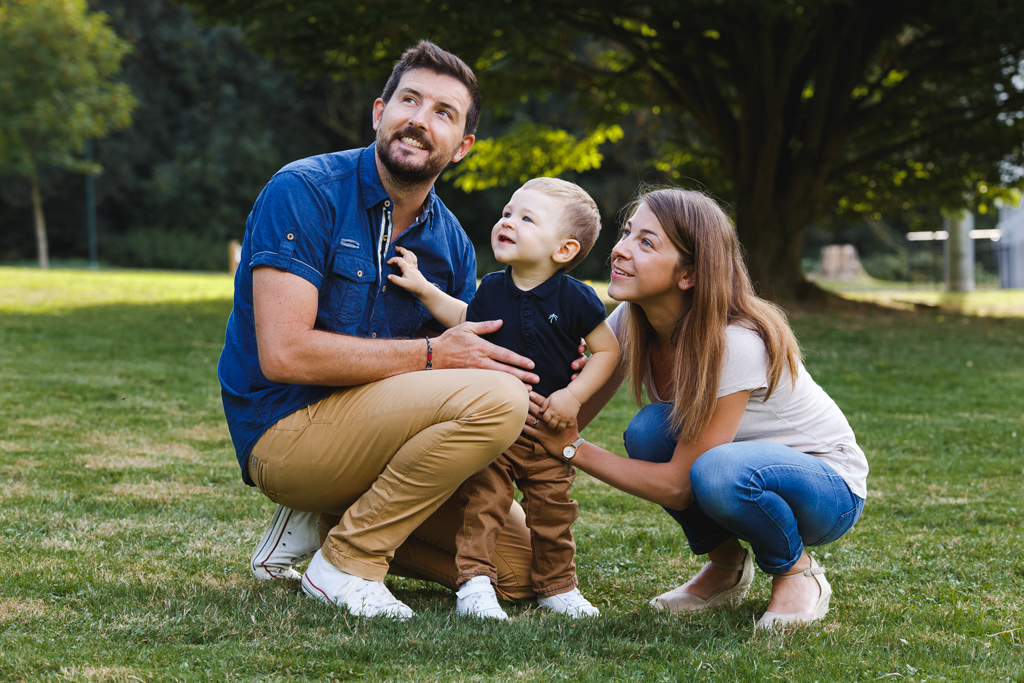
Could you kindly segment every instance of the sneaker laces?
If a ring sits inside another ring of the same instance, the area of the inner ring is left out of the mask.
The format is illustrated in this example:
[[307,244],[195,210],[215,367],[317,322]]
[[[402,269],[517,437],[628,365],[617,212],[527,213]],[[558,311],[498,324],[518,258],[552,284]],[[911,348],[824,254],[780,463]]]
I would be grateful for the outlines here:
[[[464,583],[462,589],[457,592],[457,614],[464,616],[472,616],[505,620],[509,618],[498,602],[495,592],[487,577],[476,577]],[[476,578],[482,578],[483,581],[475,582]]]
[[357,607],[364,616],[374,616],[380,614],[399,617],[411,615],[411,610],[391,593],[384,583],[362,579],[352,583],[347,591],[337,591],[345,596],[335,595],[335,598],[353,607]]
[[600,614],[599,610],[582,595],[577,587],[570,591],[552,596],[541,596],[538,601],[541,605],[549,609],[572,616],[596,616]]
[[573,611],[578,611],[582,608],[593,608],[593,606],[581,593],[578,589],[574,589],[559,596],[565,604],[567,609]]

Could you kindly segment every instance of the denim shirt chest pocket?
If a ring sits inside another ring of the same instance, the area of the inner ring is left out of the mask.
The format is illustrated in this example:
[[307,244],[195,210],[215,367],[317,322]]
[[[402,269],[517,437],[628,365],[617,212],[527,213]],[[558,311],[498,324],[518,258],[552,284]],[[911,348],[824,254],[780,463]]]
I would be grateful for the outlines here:
[[[391,336],[395,338],[410,338],[416,336],[424,324],[432,318],[428,310],[418,300],[415,296],[403,291],[397,285],[392,291],[390,285],[391,294],[387,303]],[[446,292],[446,282],[431,273],[423,273],[426,280],[441,291]]]
[[[369,308],[376,281],[376,266],[370,257],[355,250],[343,249],[336,253],[331,268],[331,273],[327,283],[327,298],[326,302],[327,314],[340,325],[348,327],[359,322]],[[335,330],[339,332],[353,332],[356,330]]]

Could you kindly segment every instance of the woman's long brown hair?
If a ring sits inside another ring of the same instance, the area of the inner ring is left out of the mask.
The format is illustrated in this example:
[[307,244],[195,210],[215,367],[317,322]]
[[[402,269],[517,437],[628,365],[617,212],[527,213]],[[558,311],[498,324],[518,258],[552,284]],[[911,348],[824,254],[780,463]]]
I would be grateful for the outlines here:
[[[685,303],[675,324],[669,344],[674,348],[673,373],[670,398],[673,402],[672,427],[683,443],[696,443],[704,434],[715,410],[725,348],[725,331],[728,324],[743,325],[758,334],[764,342],[768,357],[768,382],[766,399],[773,393],[786,365],[795,381],[801,359],[799,347],[782,309],[756,295],[743,259],[733,223],[716,202],[701,192],[664,187],[642,193],[625,214],[630,217],[640,205],[647,205],[680,255],[680,268],[692,268],[695,285],[685,292]],[[656,335],[639,304],[627,303],[622,346],[622,360],[635,400],[644,403],[644,384]]]

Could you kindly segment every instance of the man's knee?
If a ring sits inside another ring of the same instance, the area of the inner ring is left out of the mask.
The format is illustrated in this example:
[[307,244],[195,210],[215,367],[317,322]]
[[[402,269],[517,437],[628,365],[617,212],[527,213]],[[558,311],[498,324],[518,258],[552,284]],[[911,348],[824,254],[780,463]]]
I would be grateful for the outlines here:
[[528,413],[529,395],[521,381],[506,373],[495,371],[487,371],[475,380],[479,385],[479,396],[475,413],[479,415],[494,416],[501,425],[508,428],[512,443],[521,431]]

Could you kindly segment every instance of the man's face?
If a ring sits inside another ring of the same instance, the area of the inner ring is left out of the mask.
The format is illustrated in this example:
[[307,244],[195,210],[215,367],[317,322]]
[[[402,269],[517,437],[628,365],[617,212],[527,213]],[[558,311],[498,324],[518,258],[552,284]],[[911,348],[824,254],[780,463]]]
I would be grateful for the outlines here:
[[404,184],[432,183],[450,162],[462,159],[475,141],[474,136],[464,134],[466,118],[472,100],[468,90],[459,80],[425,69],[413,69],[404,74],[390,100],[386,103],[379,99],[374,103],[373,120],[376,137],[376,151],[379,161],[394,180]]

